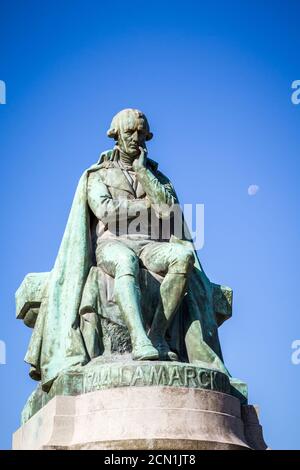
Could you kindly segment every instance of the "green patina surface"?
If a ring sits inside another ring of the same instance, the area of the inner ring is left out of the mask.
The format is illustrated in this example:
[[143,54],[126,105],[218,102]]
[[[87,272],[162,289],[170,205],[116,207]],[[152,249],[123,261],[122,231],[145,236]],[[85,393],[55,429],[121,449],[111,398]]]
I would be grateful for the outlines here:
[[[27,275],[16,294],[17,317],[34,330],[25,359],[30,365],[30,374],[33,379],[40,381],[40,385],[30,398],[23,412],[23,420],[27,419],[55,395],[86,393],[103,387],[161,385],[206,388],[232,394],[245,403],[247,393],[246,385],[231,376],[224,364],[217,328],[232,315],[232,289],[211,282],[203,270],[179,205],[175,190],[170,180],[158,170],[158,164],[147,157],[146,141],[152,137],[146,117],[138,110],[124,110],[114,117],[108,133],[117,142],[113,149],[102,154],[99,162],[85,171],[79,181],[61,245],[51,273],[35,273]],[[168,237],[162,237],[162,227],[165,222],[170,229]],[[124,362],[124,354],[130,355],[130,361]],[[157,369],[160,382],[155,384]],[[153,229],[158,227],[160,231],[156,233]]]
[[162,386],[212,390],[233,395],[240,399],[243,403],[247,403],[247,386],[234,379],[229,380],[228,376],[216,370],[211,370],[199,365],[199,366],[177,362],[148,361],[132,362],[129,355],[115,357],[114,362],[95,360],[84,367],[77,368],[61,373],[54,383],[49,393],[44,392],[40,385],[30,396],[22,412],[22,425],[26,422],[56,395],[78,395],[115,387],[141,387]]

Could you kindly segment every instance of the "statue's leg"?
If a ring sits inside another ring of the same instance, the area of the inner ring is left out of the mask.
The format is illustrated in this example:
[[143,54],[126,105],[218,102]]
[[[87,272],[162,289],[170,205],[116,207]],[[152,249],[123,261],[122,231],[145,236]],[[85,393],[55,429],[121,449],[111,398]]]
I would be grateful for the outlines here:
[[139,261],[133,250],[132,250],[125,245],[118,241],[107,241],[99,243],[96,251],[97,263],[106,273],[115,279],[114,288],[114,294],[116,302],[122,314],[130,333],[132,345],[132,356],[134,360],[149,360],[158,359],[158,353],[147,336],[143,326],[141,318],[140,291],[138,279]]
[[141,254],[141,259],[146,268],[156,273],[166,274],[160,286],[160,300],[155,312],[149,335],[153,345],[159,350],[161,359],[166,359],[177,360],[177,355],[173,352],[171,352],[165,338],[166,332],[179,306],[186,291],[189,271],[191,271],[194,261],[194,256],[193,251],[180,244],[168,243],[154,243],[145,247]]

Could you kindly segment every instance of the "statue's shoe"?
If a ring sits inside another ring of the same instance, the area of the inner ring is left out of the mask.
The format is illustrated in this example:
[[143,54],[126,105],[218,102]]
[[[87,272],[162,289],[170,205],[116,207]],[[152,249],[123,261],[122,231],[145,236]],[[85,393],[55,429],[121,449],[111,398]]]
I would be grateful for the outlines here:
[[178,361],[178,355],[174,352],[169,349],[169,347],[163,344],[161,345],[155,345],[155,347],[158,351],[160,360],[167,361]]
[[163,361],[177,361],[179,360],[178,356],[175,352],[171,351],[169,345],[165,339],[164,337],[156,335],[155,336],[151,334],[151,331],[149,334],[149,338],[151,341],[155,349],[158,351],[159,355],[159,359]]
[[135,360],[158,360],[159,358],[159,354],[157,350],[150,344],[147,344],[139,346],[133,348],[132,355],[132,359]]

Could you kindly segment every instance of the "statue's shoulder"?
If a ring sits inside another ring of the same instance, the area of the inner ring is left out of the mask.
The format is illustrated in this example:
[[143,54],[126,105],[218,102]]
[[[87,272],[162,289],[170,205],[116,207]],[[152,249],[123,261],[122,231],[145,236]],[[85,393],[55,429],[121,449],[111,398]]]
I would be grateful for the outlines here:
[[104,176],[105,178],[106,171],[110,168],[114,168],[114,163],[112,159],[113,150],[108,150],[101,153],[98,162],[88,169],[88,174],[90,182],[91,181],[97,179],[103,179]]
[[111,148],[110,150],[107,150],[101,153],[100,156],[98,163],[99,169],[105,169],[112,168],[116,165],[114,165],[113,156],[114,152]]
[[[158,169],[158,165],[155,161],[151,160],[150,159],[150,164],[148,162],[148,166],[150,169],[162,184],[168,184],[172,185],[171,181],[170,180],[164,173],[159,170]],[[154,164],[155,165],[151,165],[152,161]]]
[[160,182],[164,184],[171,183],[170,179],[163,173],[159,170],[157,170],[156,174]]

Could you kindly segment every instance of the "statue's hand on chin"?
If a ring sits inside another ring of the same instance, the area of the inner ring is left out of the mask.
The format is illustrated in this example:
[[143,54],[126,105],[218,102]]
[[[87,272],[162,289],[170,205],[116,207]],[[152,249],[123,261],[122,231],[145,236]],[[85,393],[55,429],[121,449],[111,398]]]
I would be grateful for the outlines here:
[[138,157],[134,160],[132,166],[134,171],[137,171],[141,169],[146,167],[146,151],[144,148],[140,147],[139,146],[140,152],[140,153]]

